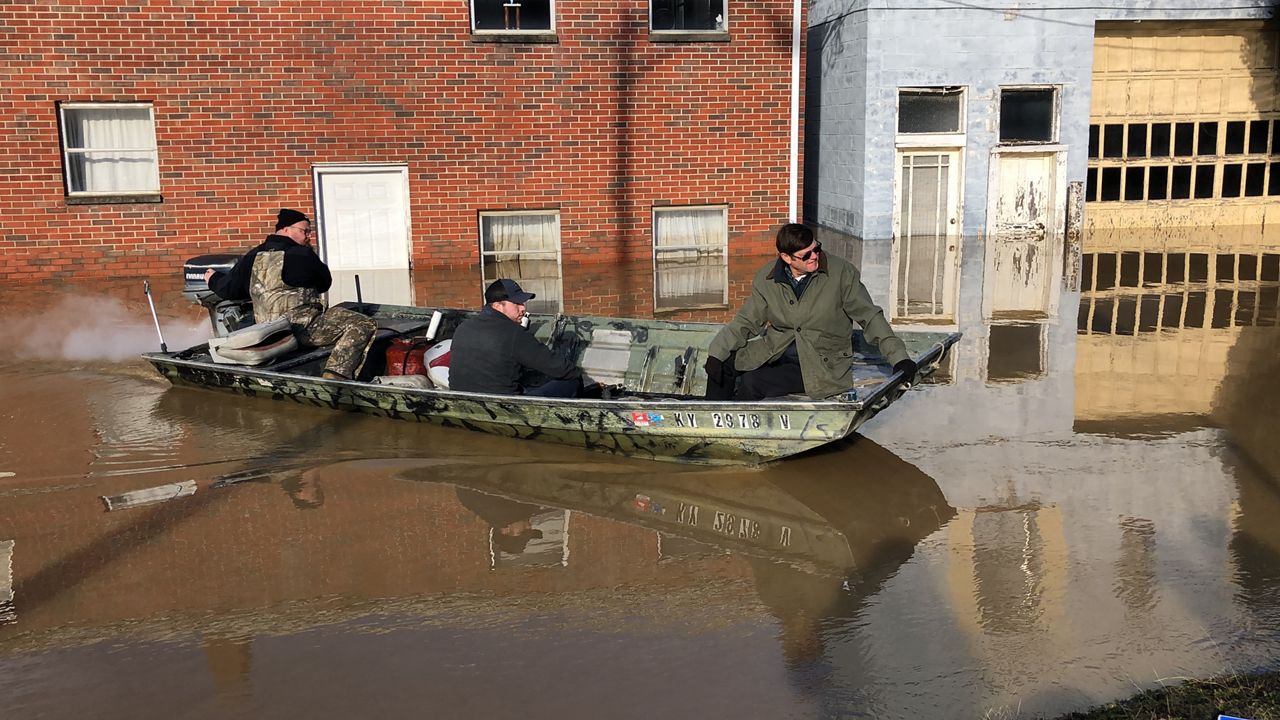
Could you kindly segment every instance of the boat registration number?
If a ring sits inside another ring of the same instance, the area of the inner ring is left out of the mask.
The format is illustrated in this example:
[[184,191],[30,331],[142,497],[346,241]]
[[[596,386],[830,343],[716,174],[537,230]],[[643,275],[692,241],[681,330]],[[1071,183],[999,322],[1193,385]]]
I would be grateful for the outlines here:
[[[700,420],[705,428],[707,419],[711,420],[708,426],[719,429],[759,429],[764,423],[764,419],[757,413],[740,413],[714,412],[709,414],[709,418],[705,416]],[[696,428],[700,426],[699,414],[688,412],[678,412],[671,415],[676,427],[683,427]],[[778,414],[776,427],[786,430],[791,428],[791,424],[789,414]]]

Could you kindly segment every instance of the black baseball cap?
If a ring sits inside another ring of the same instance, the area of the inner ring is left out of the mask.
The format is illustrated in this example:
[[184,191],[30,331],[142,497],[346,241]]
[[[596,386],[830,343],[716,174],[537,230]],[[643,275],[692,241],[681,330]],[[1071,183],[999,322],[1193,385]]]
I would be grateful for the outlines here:
[[499,279],[490,284],[485,292],[485,302],[490,303],[502,301],[508,301],[518,304],[524,304],[535,298],[536,294],[524,292],[516,281],[509,279]]

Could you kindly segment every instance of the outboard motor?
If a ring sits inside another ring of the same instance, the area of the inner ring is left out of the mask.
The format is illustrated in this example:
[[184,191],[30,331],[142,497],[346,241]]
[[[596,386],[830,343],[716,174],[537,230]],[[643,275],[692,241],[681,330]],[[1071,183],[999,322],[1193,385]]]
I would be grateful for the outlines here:
[[215,337],[224,337],[234,331],[254,324],[251,300],[225,300],[209,289],[203,275],[209,269],[221,272],[228,272],[240,257],[233,254],[211,254],[191,258],[184,263],[184,278],[183,295],[191,301],[202,305],[208,310]]

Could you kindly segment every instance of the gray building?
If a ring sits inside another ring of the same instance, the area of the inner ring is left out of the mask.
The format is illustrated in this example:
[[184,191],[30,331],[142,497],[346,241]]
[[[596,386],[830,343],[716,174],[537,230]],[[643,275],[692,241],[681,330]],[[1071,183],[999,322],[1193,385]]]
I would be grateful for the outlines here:
[[[874,0],[814,0],[811,6],[807,74],[804,216],[835,249],[861,263],[867,285],[897,323],[959,324],[961,267],[981,262],[982,318],[1030,320],[1055,316],[1064,271],[1072,282],[1082,247],[1087,288],[1099,272],[1121,275],[1124,255],[1153,256],[1160,272],[1170,272],[1169,255],[1248,258],[1276,252],[1280,238],[1260,233],[1280,194],[1276,29],[1268,22],[1276,3],[1263,0],[1075,3],[1000,2],[983,5],[955,0],[891,3]],[[1124,271],[1151,275],[1151,266]]]

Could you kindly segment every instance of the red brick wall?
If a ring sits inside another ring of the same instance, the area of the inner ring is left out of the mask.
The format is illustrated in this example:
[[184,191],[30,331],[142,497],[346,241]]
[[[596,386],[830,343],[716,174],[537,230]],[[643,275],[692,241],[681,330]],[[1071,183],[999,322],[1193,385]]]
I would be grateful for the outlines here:
[[[176,273],[182,258],[203,252],[241,250],[260,240],[279,206],[311,209],[313,162],[408,162],[415,264],[470,268],[478,285],[477,212],[485,209],[560,208],[567,312],[605,311],[606,292],[574,281],[579,265],[642,262],[651,254],[651,209],[653,205],[730,204],[731,254],[759,256],[771,250],[771,230],[788,218],[791,3],[786,0],[751,0],[729,3],[730,43],[651,43],[644,0],[607,3],[557,2],[557,44],[473,43],[466,2],[387,0],[357,4],[310,0],[162,0],[133,4],[70,0],[61,4],[12,2],[0,6],[0,281],[73,280],[96,276]],[[56,101],[153,101],[161,166],[162,204],[68,206],[63,190]],[[650,299],[639,306],[651,307],[651,276],[627,291]]]

